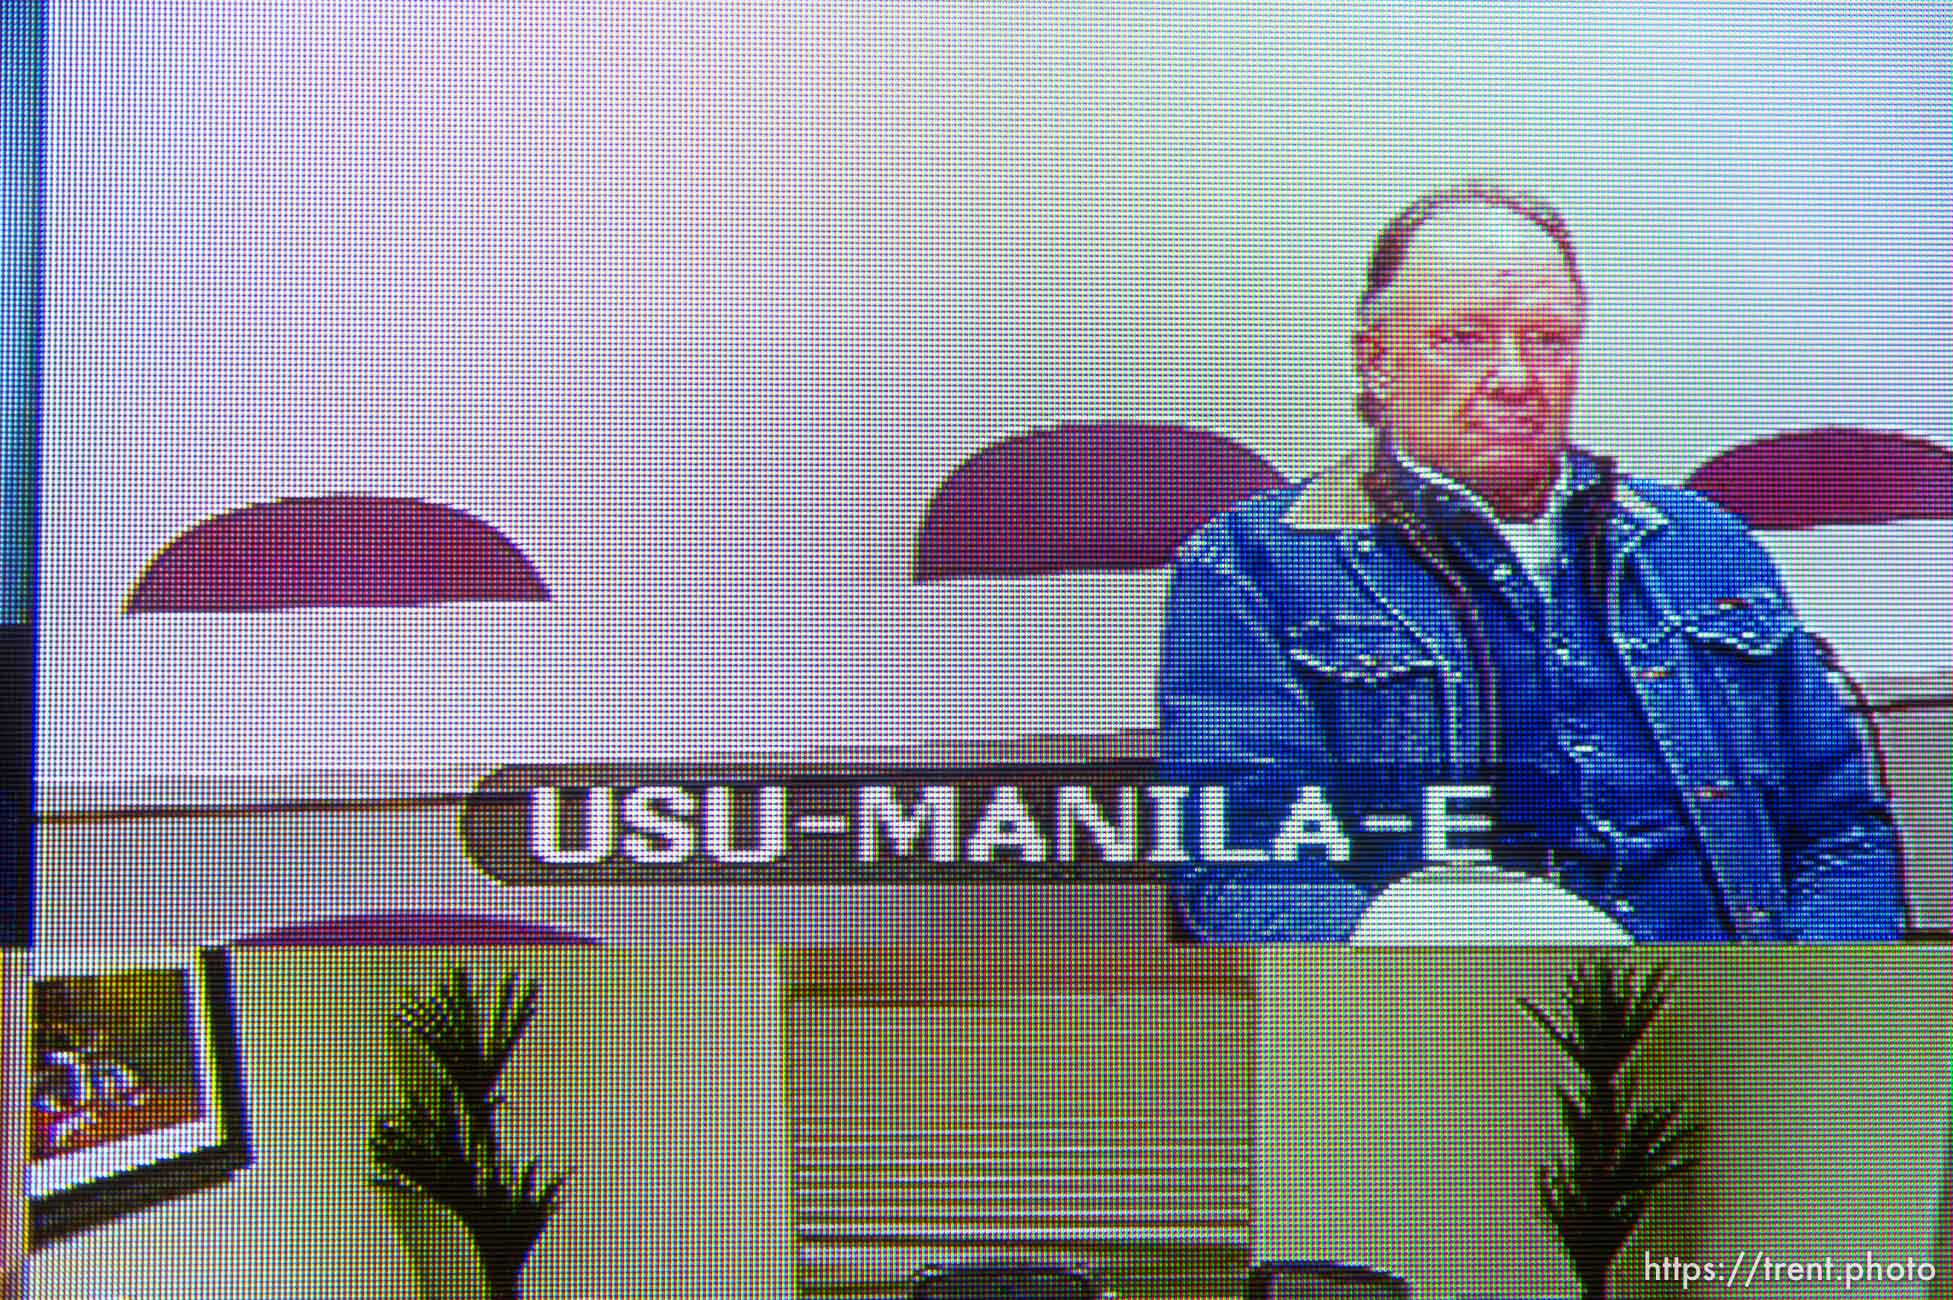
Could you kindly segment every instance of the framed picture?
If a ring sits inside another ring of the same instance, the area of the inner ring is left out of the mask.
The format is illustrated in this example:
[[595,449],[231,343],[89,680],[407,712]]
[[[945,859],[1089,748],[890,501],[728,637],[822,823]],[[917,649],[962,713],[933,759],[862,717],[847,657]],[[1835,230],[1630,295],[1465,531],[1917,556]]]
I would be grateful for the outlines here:
[[251,1161],[246,1106],[227,957],[220,949],[174,953],[36,957],[29,1001],[33,1063],[27,1179],[33,1240],[38,1243],[222,1179]]

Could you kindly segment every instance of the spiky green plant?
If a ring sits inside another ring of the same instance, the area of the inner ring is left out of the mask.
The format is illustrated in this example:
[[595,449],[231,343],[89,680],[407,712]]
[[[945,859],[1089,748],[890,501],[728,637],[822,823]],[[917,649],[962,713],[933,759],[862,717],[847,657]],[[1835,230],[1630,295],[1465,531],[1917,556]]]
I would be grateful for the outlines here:
[[1644,1215],[1657,1188],[1694,1168],[1700,1157],[1683,1154],[1700,1127],[1682,1120],[1680,1100],[1645,1103],[1637,1099],[1638,1082],[1629,1064],[1667,1000],[1670,988],[1666,968],[1658,965],[1642,974],[1631,964],[1601,956],[1581,961],[1566,978],[1560,1003],[1565,1018],[1558,1020],[1529,999],[1519,999],[1526,1013],[1545,1030],[1576,1069],[1576,1086],[1554,1085],[1568,1150],[1538,1167],[1535,1183],[1539,1200],[1580,1283],[1583,1300],[1605,1300],[1611,1266]]
[[511,972],[501,984],[493,1009],[485,1015],[468,969],[457,965],[431,993],[409,999],[395,1012],[391,1026],[435,1068],[431,1086],[402,1085],[401,1105],[375,1118],[367,1146],[381,1172],[371,1180],[376,1186],[419,1193],[453,1213],[465,1229],[478,1258],[489,1300],[518,1300],[521,1271],[558,1206],[567,1171],[544,1180],[534,1159],[523,1166],[504,1158],[496,1118],[506,1101],[500,1080],[535,1015],[539,991],[534,982],[522,983]]
[[503,978],[492,1013],[484,1017],[467,968],[459,965],[429,994],[409,1000],[396,1012],[394,1024],[427,1054],[456,1092],[466,1115],[470,1150],[489,1160],[500,1154],[493,1110],[500,1104],[499,1081],[536,1012],[539,990],[533,982],[521,988],[513,971]]

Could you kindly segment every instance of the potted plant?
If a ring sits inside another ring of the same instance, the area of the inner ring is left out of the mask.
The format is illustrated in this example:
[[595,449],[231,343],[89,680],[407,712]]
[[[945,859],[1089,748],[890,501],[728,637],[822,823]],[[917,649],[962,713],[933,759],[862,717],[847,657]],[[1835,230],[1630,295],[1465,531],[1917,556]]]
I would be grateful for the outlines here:
[[[497,1120],[507,1100],[500,1081],[537,1009],[538,986],[511,973],[501,983],[491,1010],[482,1004],[466,966],[455,966],[431,992],[411,997],[396,1010],[390,1023],[402,1051],[395,1061],[400,1104],[374,1118],[367,1147],[380,1172],[371,1181],[413,1202],[446,1210],[465,1232],[479,1277],[458,1282],[430,1280],[443,1276],[437,1264],[417,1257],[423,1289],[432,1293],[449,1287],[495,1300],[519,1300],[521,1270],[558,1207],[567,1172],[543,1180],[533,1158],[525,1164],[505,1154]],[[415,1216],[410,1204],[395,1222],[427,1224],[427,1215]],[[405,1232],[411,1249],[428,1234]]]
[[1649,1103],[1637,1099],[1637,1080],[1629,1064],[1668,999],[1667,968],[1658,964],[1643,974],[1633,964],[1603,956],[1582,960],[1566,978],[1556,1018],[1528,999],[1519,999],[1524,1009],[1549,1035],[1576,1071],[1574,1086],[1554,1085],[1567,1151],[1544,1162],[1535,1173],[1538,1199],[1580,1283],[1582,1300],[1606,1300],[1610,1268],[1645,1213],[1657,1189],[1695,1167],[1700,1157],[1684,1154],[1700,1127],[1682,1120],[1680,1099]]

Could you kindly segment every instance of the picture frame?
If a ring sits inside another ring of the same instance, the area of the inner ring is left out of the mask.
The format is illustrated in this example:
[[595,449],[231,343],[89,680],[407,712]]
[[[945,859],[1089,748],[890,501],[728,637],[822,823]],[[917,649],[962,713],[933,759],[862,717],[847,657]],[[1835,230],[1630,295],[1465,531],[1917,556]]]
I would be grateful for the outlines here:
[[215,1183],[248,1166],[252,1157],[245,1089],[228,959],[225,950],[210,948],[133,954],[70,954],[36,960],[28,997],[32,1064],[27,1163],[30,1247]]

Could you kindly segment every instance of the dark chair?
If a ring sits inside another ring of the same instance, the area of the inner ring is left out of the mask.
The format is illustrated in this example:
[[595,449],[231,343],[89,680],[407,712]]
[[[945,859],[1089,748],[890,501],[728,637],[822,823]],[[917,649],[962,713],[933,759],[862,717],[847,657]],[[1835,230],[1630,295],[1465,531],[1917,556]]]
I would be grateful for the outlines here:
[[347,495],[282,500],[248,506],[200,522],[180,534],[152,559],[126,602],[125,612],[250,612],[321,606],[413,606],[446,601],[548,600],[549,592],[525,556],[495,529],[457,509],[417,500]]
[[908,1300],[1101,1300],[1103,1289],[1092,1275],[1067,1265],[1028,1261],[989,1261],[932,1266],[921,1270],[911,1280]]
[[1284,484],[1284,479],[1258,455],[1218,434],[1169,424],[1098,422],[1067,424],[1022,434],[985,448],[956,467],[935,490],[918,535],[912,572],[916,582],[962,577],[1017,577],[1071,571],[1148,569],[1168,563],[1179,544],[1204,521],[1233,504]]
[[1326,1261],[1273,1261],[1258,1264],[1250,1273],[1245,1292],[1245,1300],[1408,1300],[1411,1293],[1408,1282],[1391,1274],[1367,1267]]
[[1873,524],[1910,519],[1953,519],[1953,451],[1909,434],[1846,428],[1822,428],[1781,434],[1725,450],[1692,472],[1686,486],[1711,498],[1757,529],[1790,529],[1827,525]]

